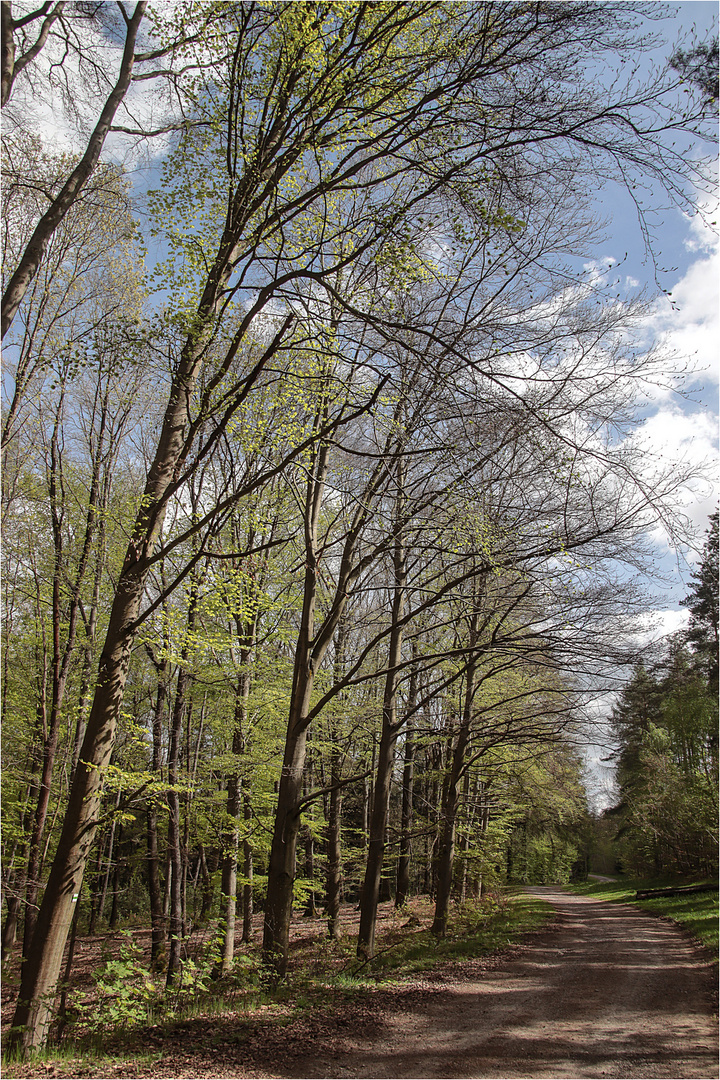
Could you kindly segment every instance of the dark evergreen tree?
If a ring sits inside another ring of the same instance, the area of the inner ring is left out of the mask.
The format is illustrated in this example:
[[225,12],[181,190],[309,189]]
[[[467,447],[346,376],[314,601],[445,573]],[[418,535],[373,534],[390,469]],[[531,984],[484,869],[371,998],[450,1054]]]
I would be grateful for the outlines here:
[[693,583],[690,593],[682,602],[690,611],[690,621],[687,636],[690,645],[704,669],[712,693],[716,694],[718,689],[718,659],[719,635],[718,591],[719,587],[718,560],[718,511],[710,516],[710,523],[699,569],[693,576]]
[[719,44],[717,36],[711,42],[701,44],[690,50],[677,50],[671,60],[671,66],[680,73],[684,80],[692,84],[702,92],[708,104],[717,103],[719,92],[718,61],[719,53]]

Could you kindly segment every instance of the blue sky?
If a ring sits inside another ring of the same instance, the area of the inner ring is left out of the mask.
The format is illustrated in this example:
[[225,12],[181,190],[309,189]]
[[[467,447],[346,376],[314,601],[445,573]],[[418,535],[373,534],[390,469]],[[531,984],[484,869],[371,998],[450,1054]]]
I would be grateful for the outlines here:
[[[694,500],[688,503],[687,512],[698,532],[700,549],[708,515],[716,508],[718,495],[717,446],[719,351],[720,253],[716,229],[704,223],[701,216],[691,218],[670,206],[654,219],[654,263],[645,255],[635,209],[628,194],[616,189],[599,193],[598,205],[602,215],[609,219],[604,243],[598,247],[595,258],[619,261],[613,273],[626,284],[636,282],[654,292],[657,283],[672,295],[659,295],[644,328],[648,340],[661,340],[679,362],[686,361],[693,371],[676,390],[684,389],[689,401],[677,393],[657,391],[645,406],[647,436],[654,449],[675,457],[685,457],[698,462],[709,457],[712,462],[708,484],[697,484]],[[679,39],[690,46],[693,32],[702,40],[717,32],[718,6],[714,0],[689,0],[674,6],[675,17],[653,26],[668,42],[655,51],[658,57],[668,56]],[[662,533],[658,533],[659,553],[664,556],[663,565],[672,578],[669,588],[658,593],[659,606],[674,610],[681,619],[685,613],[677,611],[677,601],[685,594],[689,573],[682,560],[694,561],[698,551],[668,552]],[[706,221],[718,222],[717,190],[703,199]],[[680,556],[680,566],[676,566],[675,555]],[[664,204],[658,193],[658,206]]]

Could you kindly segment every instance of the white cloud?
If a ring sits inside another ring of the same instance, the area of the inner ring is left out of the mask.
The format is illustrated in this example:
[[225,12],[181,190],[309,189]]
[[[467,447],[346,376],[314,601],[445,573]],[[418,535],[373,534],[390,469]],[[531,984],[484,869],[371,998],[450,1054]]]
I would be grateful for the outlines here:
[[654,389],[649,396],[656,401],[667,400],[673,389],[683,389],[693,384],[717,385],[720,380],[720,365],[718,361],[718,343],[720,339],[720,235],[710,222],[718,222],[718,206],[706,203],[690,221],[685,245],[686,249],[699,255],[672,289],[670,295],[658,298],[644,327],[649,338],[661,345],[670,358],[675,358],[679,363],[670,362],[668,367],[681,368],[684,363],[688,368],[688,376],[684,381],[670,372],[667,386]]
[[[718,416],[708,411],[683,412],[676,406],[665,406],[646,419],[635,435],[634,441],[646,454],[647,467],[645,471],[649,480],[655,472],[675,466],[679,474],[683,470],[690,470],[690,480],[678,489],[676,504],[689,520],[696,535],[701,536],[706,528],[708,517],[716,508],[720,491],[717,463]],[[671,550],[675,547],[661,523],[651,533],[652,540],[662,549]],[[697,552],[687,550],[685,554],[690,562],[696,561]]]
[[688,623],[689,614],[688,609],[655,609],[646,614],[642,619],[644,626],[639,636],[641,643],[650,644],[660,640],[666,636],[677,632],[685,628]]
[[720,247],[720,231],[718,227],[720,220],[720,204],[716,197],[700,198],[698,203],[699,212],[690,219],[689,235],[685,242],[686,249],[692,251],[717,251]]

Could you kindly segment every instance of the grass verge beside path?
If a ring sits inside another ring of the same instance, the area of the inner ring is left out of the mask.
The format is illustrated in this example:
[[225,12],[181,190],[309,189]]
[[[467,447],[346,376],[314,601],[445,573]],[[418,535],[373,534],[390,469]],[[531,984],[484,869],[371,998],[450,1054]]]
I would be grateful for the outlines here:
[[[652,914],[670,918],[692,934],[695,940],[706,947],[718,958],[718,928],[719,908],[717,891],[671,896],[662,896],[651,899],[637,900],[635,895],[638,890],[670,887],[679,885],[678,881],[666,878],[653,880],[641,879],[619,878],[610,882],[590,882],[568,886],[574,892],[611,901],[630,903]],[[682,882],[683,885],[700,884],[704,882]]]
[[446,938],[439,941],[426,929],[418,929],[409,935],[404,927],[400,928],[396,940],[381,946],[374,960],[369,963],[372,976],[379,981],[393,980],[432,970],[440,963],[481,958],[517,942],[525,934],[540,928],[555,914],[551,905],[539,898],[513,890],[509,894],[496,898],[488,895],[480,904],[471,902],[453,910]]

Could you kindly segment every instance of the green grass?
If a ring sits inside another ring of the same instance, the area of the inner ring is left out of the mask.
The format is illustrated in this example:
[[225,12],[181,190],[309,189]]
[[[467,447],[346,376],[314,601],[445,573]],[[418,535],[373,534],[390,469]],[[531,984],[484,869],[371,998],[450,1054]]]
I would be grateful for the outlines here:
[[489,901],[480,906],[469,905],[456,910],[451,919],[447,938],[438,941],[427,929],[417,931],[380,951],[369,967],[376,977],[395,979],[430,970],[438,964],[447,961],[460,961],[480,958],[517,942],[523,935],[544,925],[553,914],[552,906],[539,898],[521,894],[502,897],[499,901]]
[[[695,940],[708,948],[718,958],[718,922],[719,912],[717,891],[676,896],[665,896],[652,899],[637,900],[635,895],[637,890],[678,886],[678,881],[666,878],[654,880],[619,878],[611,882],[592,882],[569,886],[574,892],[617,902],[631,903],[640,908],[654,914],[670,918],[692,934]],[[702,882],[683,882],[688,885]]]

